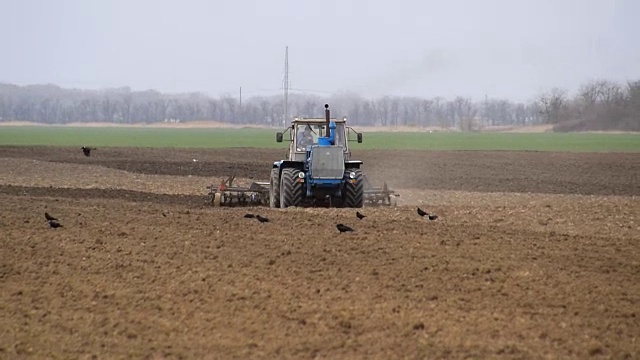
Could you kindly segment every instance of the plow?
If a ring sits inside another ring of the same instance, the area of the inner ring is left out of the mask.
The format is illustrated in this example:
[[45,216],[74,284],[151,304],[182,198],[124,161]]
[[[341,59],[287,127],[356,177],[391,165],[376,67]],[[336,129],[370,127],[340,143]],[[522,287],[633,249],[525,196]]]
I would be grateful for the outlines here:
[[355,141],[349,137],[350,133],[355,133],[357,142],[362,143],[362,135],[346,125],[346,117],[334,120],[330,116],[329,105],[325,103],[325,118],[294,118],[290,126],[283,131],[276,133],[276,142],[283,142],[285,133],[289,134],[289,149],[286,159],[275,161],[271,166],[271,172],[269,181],[253,181],[247,186],[234,186],[235,174],[209,187],[209,200],[214,207],[233,206],[268,206],[272,208],[301,207],[338,207],[361,208],[365,206],[396,206],[398,194],[389,188],[386,182],[380,187],[373,186],[361,168],[363,161],[352,159],[348,142]]

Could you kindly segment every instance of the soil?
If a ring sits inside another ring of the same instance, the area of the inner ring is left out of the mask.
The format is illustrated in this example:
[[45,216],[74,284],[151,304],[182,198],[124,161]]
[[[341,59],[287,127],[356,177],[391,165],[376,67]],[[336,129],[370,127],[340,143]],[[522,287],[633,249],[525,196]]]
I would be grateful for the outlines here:
[[[0,358],[124,358],[163,359],[276,358],[283,359],[328,358],[531,359],[640,358],[640,157],[636,154],[599,153],[362,151],[357,154],[374,183],[386,182],[400,194],[400,207],[363,209],[366,218],[358,220],[351,209],[213,208],[207,204],[207,186],[235,173],[239,183],[268,179],[270,163],[282,157],[285,150],[241,149],[208,150],[99,148],[86,158],[79,149],[47,147],[0,147]],[[44,218],[45,211],[59,218],[64,227],[51,230]],[[439,216],[434,222],[416,215],[416,206]],[[270,218],[266,224],[242,216],[249,211]],[[353,233],[338,233],[335,224],[344,223],[356,229]]]

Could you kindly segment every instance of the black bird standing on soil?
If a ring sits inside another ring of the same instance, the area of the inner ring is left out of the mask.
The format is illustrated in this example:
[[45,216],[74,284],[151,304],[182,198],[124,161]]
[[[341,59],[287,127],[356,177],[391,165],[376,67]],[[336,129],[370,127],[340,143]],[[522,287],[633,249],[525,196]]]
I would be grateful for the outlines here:
[[340,233],[347,232],[353,232],[354,230],[350,227],[343,224],[337,224],[336,226]]
[[419,216],[424,217],[426,215],[427,215],[429,214],[418,207],[417,210],[418,215],[421,215]]
[[59,223],[53,220],[49,221],[49,227],[56,229],[55,228],[63,227],[64,226]]
[[259,216],[261,215],[257,215],[255,216],[261,223],[268,222],[269,222],[269,219],[265,217]]
[[356,213],[356,217],[361,220],[366,217],[366,216],[357,211]]
[[430,214],[429,216],[428,214],[428,219],[432,221],[437,219],[438,217],[438,216],[434,214]]
[[45,212],[45,217],[47,221],[58,221],[58,219],[52,216],[47,212]]
[[89,157],[90,155],[91,150],[96,150],[93,148],[83,146],[82,148],[81,148],[83,152],[86,157]]
[[254,218],[255,216],[254,214],[248,213],[244,215],[244,218]]

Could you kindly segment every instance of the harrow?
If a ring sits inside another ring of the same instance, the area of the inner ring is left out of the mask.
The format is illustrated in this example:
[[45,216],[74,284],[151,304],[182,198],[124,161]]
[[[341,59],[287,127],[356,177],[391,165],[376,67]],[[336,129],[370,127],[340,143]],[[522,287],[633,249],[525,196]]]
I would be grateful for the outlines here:
[[251,183],[248,187],[242,187],[232,186],[235,179],[235,175],[231,175],[227,179],[222,181],[219,185],[212,185],[208,187],[209,191],[209,202],[215,207],[226,206],[269,206],[269,181],[263,182],[259,181]]
[[[213,184],[207,188],[209,191],[209,202],[215,207],[252,206],[269,206],[269,191],[270,183],[267,181],[256,181],[245,187],[234,186],[235,175],[231,175],[217,185]],[[391,190],[385,181],[382,187],[374,187],[369,181],[365,174],[364,179],[364,196],[365,206],[391,206],[395,207],[397,204],[397,199],[400,195]]]
[[390,206],[394,207],[397,206],[397,199],[400,195],[395,193],[395,191],[391,190],[388,186],[386,182],[384,182],[382,187],[374,187],[369,181],[365,174],[363,177],[365,182],[364,187],[365,206]]

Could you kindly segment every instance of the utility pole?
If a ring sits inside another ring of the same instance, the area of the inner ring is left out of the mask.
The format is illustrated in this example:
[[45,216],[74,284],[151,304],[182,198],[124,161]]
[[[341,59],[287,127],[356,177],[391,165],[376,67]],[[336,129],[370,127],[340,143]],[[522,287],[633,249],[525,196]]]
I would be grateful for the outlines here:
[[242,88],[240,85],[239,96],[239,105],[238,110],[236,116],[236,123],[239,122],[244,122],[244,120],[242,112]]
[[286,125],[288,118],[288,94],[290,83],[289,85],[289,81],[288,74],[289,76],[288,54],[288,46],[286,46],[285,55],[285,64],[284,73],[285,71],[283,84],[284,92],[284,110],[283,127],[286,127]]

